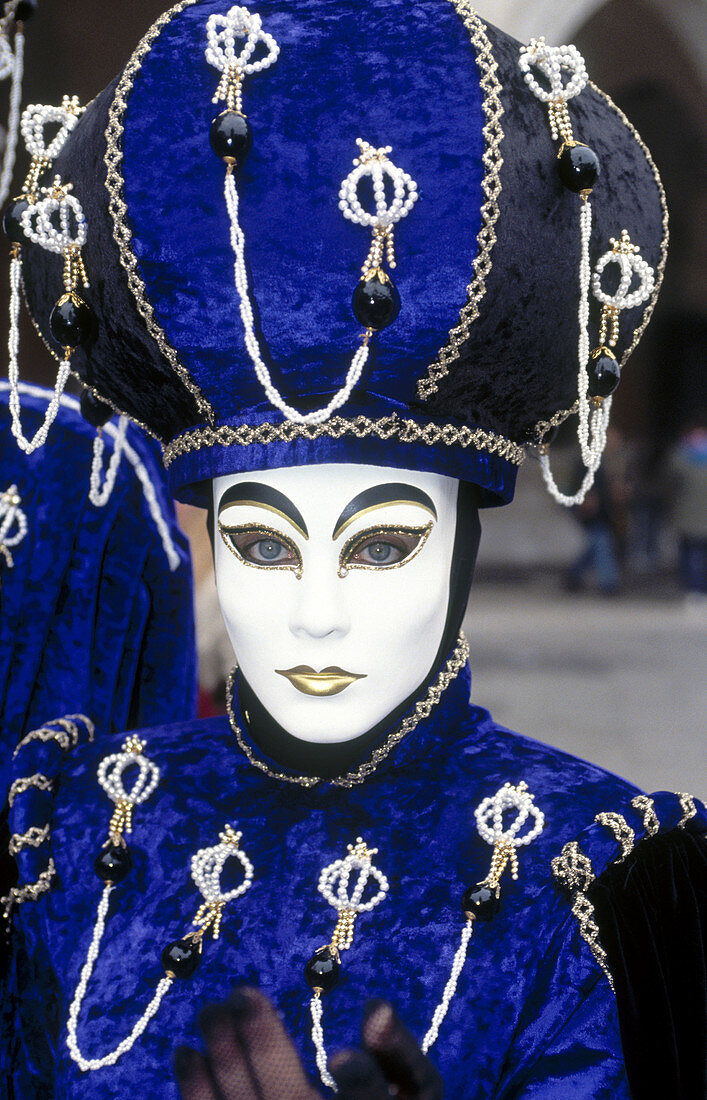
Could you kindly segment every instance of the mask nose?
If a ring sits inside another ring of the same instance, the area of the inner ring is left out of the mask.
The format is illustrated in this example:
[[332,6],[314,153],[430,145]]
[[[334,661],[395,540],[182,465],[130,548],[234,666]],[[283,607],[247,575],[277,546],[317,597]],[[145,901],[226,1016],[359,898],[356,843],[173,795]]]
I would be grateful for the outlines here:
[[332,562],[322,563],[308,562],[297,585],[297,597],[290,616],[289,630],[295,637],[319,639],[344,637],[349,631],[351,626],[347,599],[343,580],[338,577],[336,564]]

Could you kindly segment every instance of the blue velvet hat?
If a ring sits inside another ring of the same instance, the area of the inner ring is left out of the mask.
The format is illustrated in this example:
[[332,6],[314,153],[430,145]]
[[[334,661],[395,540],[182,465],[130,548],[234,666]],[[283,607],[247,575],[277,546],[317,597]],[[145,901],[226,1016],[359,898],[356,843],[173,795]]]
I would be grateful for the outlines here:
[[[537,443],[577,405],[577,326],[581,249],[577,212],[591,189],[594,214],[588,250],[593,263],[625,229],[656,274],[653,293],[616,313],[616,376],[649,320],[664,267],[668,228],[663,191],[650,154],[623,113],[590,82],[565,105],[575,138],[561,146],[576,181],[558,175],[558,151],[545,108],[519,64],[521,43],[479,19],[467,0],[245,0],[244,6],[280,48],[271,64],[246,76],[227,102],[213,107],[220,74],[205,56],[208,19],[229,13],[229,0],[181,0],[150,28],[120,76],[87,107],[54,168],[80,198],[89,226],[84,256],[91,283],[85,294],[99,322],[72,362],[79,375],[116,408],[144,424],[163,442],[172,488],[179,498],[198,502],[201,482],[223,473],[322,462],[356,462],[436,471],[478,484],[486,504],[509,501],[527,443]],[[351,303],[370,237],[339,208],[339,190],[365,140],[417,183],[418,201],[396,228],[398,316],[370,337],[368,359],[344,404],[318,423],[297,422],[274,406],[258,378],[246,347],[224,184],[234,165],[214,155],[212,120],[241,93],[248,122],[234,170],[256,338],[276,391],[300,411],[320,409],[341,389],[362,334]],[[53,347],[47,317],[61,290],[61,259],[27,244],[24,257],[26,296],[36,322]],[[601,306],[594,301],[590,320],[595,344]]]

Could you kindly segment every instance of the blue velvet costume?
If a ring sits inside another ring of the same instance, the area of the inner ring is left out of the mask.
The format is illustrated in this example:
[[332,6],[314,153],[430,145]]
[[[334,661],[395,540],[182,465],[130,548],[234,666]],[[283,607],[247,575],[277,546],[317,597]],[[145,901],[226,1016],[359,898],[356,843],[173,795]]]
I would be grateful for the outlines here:
[[[502,887],[502,910],[490,923],[477,922],[459,988],[432,1054],[450,1097],[618,1098],[628,1096],[613,994],[551,872],[551,861],[577,834],[598,875],[618,854],[610,831],[591,822],[598,811],[619,810],[642,837],[641,815],[629,805],[637,790],[614,775],[498,727],[485,709],[468,705],[469,677],[464,669],[445,691],[439,703],[365,782],[347,789],[327,783],[309,790],[262,775],[238,749],[226,718],[156,727],[146,732],[148,756],[163,770],[160,784],[148,803],[136,809],[131,845],[136,868],[114,892],[101,952],[84,1004],[79,1032],[86,1057],[100,1057],[126,1035],[149,1000],[161,974],[161,947],[188,928],[198,896],[189,878],[188,859],[197,848],[213,842],[227,820],[244,831],[242,845],[255,867],[254,887],[226,910],[220,941],[205,943],[202,965],[191,979],[172,988],[144,1036],[116,1065],[84,1075],[69,1058],[65,1044],[67,1011],[85,958],[101,888],[91,866],[105,835],[110,806],[94,777],[100,757],[120,747],[116,736],[82,748],[59,762],[60,789],[52,805],[17,804],[12,829],[21,830],[43,813],[52,814],[51,854],[57,865],[57,885],[35,904],[23,906],[15,922],[16,963],[6,1007],[15,1026],[8,1067],[14,1097],[123,1097],[134,1093],[177,1100],[177,1088],[169,1083],[172,1050],[180,1042],[197,1043],[197,1009],[243,982],[259,985],[279,1007],[314,1080],[307,988],[302,969],[312,950],[330,938],[333,914],[315,890],[319,871],[359,835],[380,849],[375,861],[390,879],[390,893],[376,910],[359,918],[357,936],[344,961],[344,979],[325,1001],[325,1027],[330,1051],[355,1042],[363,1002],[370,996],[390,997],[415,1035],[423,1037],[446,980],[463,923],[460,894],[488,872],[490,850],[473,829],[473,808],[506,781],[526,780],[548,822],[540,838],[520,853],[520,880]],[[57,767],[57,746],[34,743],[21,750],[22,771]],[[664,827],[674,827],[683,813],[675,796],[657,795],[655,808]],[[30,876],[47,853],[22,854],[21,869]],[[703,809],[691,823],[705,829]]]
[[[82,378],[161,438],[175,495],[194,502],[208,498],[209,478],[235,472],[337,461],[433,471],[474,483],[484,504],[508,502],[527,441],[541,442],[577,401],[578,199],[560,184],[545,109],[527,90],[518,66],[518,42],[480,21],[466,0],[266,0],[252,5],[283,50],[275,66],[246,80],[244,96],[256,140],[236,174],[259,338],[277,385],[299,409],[319,408],[340,388],[361,331],[349,307],[368,239],[337,210],[336,192],[356,153],[355,138],[393,146],[393,159],[420,181],[420,203],[397,235],[400,318],[376,338],[364,375],[340,413],[315,426],[289,421],[268,402],[245,351],[224,197],[224,167],[208,148],[215,75],[204,58],[206,19],[230,6],[220,0],[182,0],[150,30],[122,75],[90,104],[55,164],[81,199],[88,223],[86,268],[102,275],[85,293],[100,323],[73,361]],[[189,879],[189,857],[233,821],[255,869],[254,888],[225,912],[220,941],[205,943],[203,962],[188,984],[172,987],[141,1040],[113,1066],[82,1075],[65,1046],[67,1013],[86,956],[101,890],[91,864],[105,838],[110,805],[95,781],[99,760],[123,741],[108,732],[66,754],[57,743],[29,740],[14,763],[17,777],[40,771],[58,777],[53,792],[30,791],[12,806],[11,830],[50,823],[48,841],[18,854],[20,881],[33,882],[53,859],[52,888],[15,913],[13,961],[6,1004],[8,1078],[16,1098],[162,1096],[177,1100],[169,1065],[176,1044],[197,1042],[197,1010],[243,981],[259,985],[281,1010],[312,1077],[314,1070],[304,963],[332,934],[332,915],[317,893],[318,874],[360,834],[380,851],[376,859],[392,887],[383,904],[363,917],[340,984],[325,1000],[328,1050],[357,1042],[361,1004],[372,994],[392,999],[415,1035],[422,1039],[444,988],[462,928],[461,894],[488,873],[491,851],[473,829],[473,809],[506,782],[526,781],[547,821],[542,835],[520,855],[520,878],[504,885],[499,916],[475,925],[468,960],[433,1053],[450,1098],[619,1098],[629,1096],[615,1002],[587,891],[626,854],[598,812],[619,812],[636,853],[647,851],[654,821],[631,804],[638,791],[613,775],[497,727],[486,711],[468,704],[468,674],[459,672],[429,711],[362,783],[323,782],[308,789],[264,773],[225,719],[154,726],[145,731],[146,751],[163,773],[155,793],[135,812],[133,873],[112,892],[106,931],[78,1026],[85,1055],[100,1058],[126,1036],[155,992],[164,944],[185,934],[200,899]],[[594,192],[593,260],[625,224],[660,280],[666,243],[664,198],[651,157],[622,114],[589,85],[570,104],[576,132],[598,151],[603,167]],[[23,245],[27,302],[48,341],[48,311],[61,289],[61,264],[39,248]],[[705,831],[705,812],[672,796],[656,796],[655,810],[668,835]],[[621,312],[618,351],[625,359],[651,315],[652,300]]]

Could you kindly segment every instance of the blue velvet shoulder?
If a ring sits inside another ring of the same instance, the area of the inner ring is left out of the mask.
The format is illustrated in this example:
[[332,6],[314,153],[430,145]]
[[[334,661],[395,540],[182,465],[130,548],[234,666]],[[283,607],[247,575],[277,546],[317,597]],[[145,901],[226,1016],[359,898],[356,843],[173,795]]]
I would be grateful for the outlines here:
[[[86,1057],[101,1057],[127,1034],[149,1000],[162,973],[159,961],[163,946],[187,931],[201,899],[189,877],[189,860],[197,849],[215,843],[226,821],[243,830],[242,845],[255,867],[254,887],[224,912],[221,939],[205,943],[203,962],[187,987],[173,988],[137,1045],[114,1066],[83,1075],[67,1055],[65,1022],[93,929],[101,889],[91,864],[105,836],[112,806],[96,783],[97,763],[120,742],[109,738],[66,755],[51,806],[51,836],[45,845],[57,868],[52,889],[16,913],[14,987],[7,1001],[16,1032],[7,1067],[19,1096],[122,1097],[134,1091],[177,1099],[170,1072],[172,1051],[180,1043],[199,1044],[195,1023],[199,1007],[244,981],[262,987],[281,1009],[311,1075],[316,1080],[303,966],[315,948],[330,941],[335,917],[317,891],[318,873],[360,835],[380,850],[374,861],[389,878],[390,892],[379,908],[360,917],[341,983],[326,1001],[325,1021],[329,1050],[355,1043],[362,1004],[370,994],[390,997],[417,1036],[424,1036],[448,976],[462,927],[461,894],[488,873],[491,851],[475,831],[473,809],[505,782],[524,779],[547,818],[542,836],[520,852],[520,880],[503,882],[501,910],[492,922],[476,924],[468,960],[433,1052],[450,1096],[462,1098],[536,1096],[545,1099],[628,1097],[613,994],[571,911],[570,900],[553,880],[552,861],[602,810],[629,811],[638,789],[605,771],[498,727],[483,709],[467,706],[462,683],[365,784],[347,790],[327,783],[309,790],[276,781],[256,770],[240,754],[224,718],[146,730],[147,754],[161,769],[160,785],[137,811],[130,841],[135,870],[114,892],[101,950],[79,1020],[79,1039]],[[35,743],[32,753],[57,750]],[[36,755],[26,766],[42,769]],[[29,824],[15,816],[13,828]]]

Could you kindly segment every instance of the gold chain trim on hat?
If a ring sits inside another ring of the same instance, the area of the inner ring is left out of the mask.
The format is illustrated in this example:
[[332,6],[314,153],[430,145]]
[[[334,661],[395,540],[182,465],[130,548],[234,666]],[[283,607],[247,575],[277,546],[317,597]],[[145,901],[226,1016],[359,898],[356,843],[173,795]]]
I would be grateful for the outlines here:
[[287,421],[277,425],[266,423],[256,426],[243,425],[238,427],[224,426],[187,431],[173,440],[164,449],[164,463],[167,468],[179,456],[210,446],[246,446],[279,442],[293,442],[300,439],[314,440],[321,437],[337,439],[352,435],[359,439],[374,435],[384,441],[395,437],[402,443],[470,447],[498,454],[515,465],[521,465],[525,457],[525,448],[491,431],[448,424],[440,426],[433,424],[421,425],[412,420],[402,418],[395,414],[374,420],[365,416],[358,416],[351,419],[335,416],[319,425],[308,425]]
[[109,112],[109,121],[105,134],[107,148],[104,160],[107,170],[106,185],[109,195],[109,210],[113,220],[113,235],[119,250],[121,264],[126,273],[129,287],[149,332],[181,381],[194,398],[199,409],[209,423],[213,423],[215,415],[212,407],[181,361],[155,317],[153,306],[148,299],[145,285],[138,270],[137,259],[132,249],[132,232],[126,221],[127,207],[123,197],[124,185],[122,174],[122,141],[124,130],[123,121],[129,95],[144,59],[165,26],[177,15],[198,0],[180,0],[153,24],[139,43],[122,73]]
[[580,934],[588,945],[596,961],[606,976],[613,991],[614,987],[613,978],[609,970],[606,953],[600,942],[599,929],[594,918],[594,908],[587,895],[589,887],[596,877],[590,860],[581,850],[576,841],[571,841],[563,846],[560,856],[553,858],[551,864],[553,875],[573,896],[572,912],[578,921]]
[[474,276],[467,289],[467,300],[460,313],[458,322],[450,331],[446,342],[417,384],[417,394],[424,401],[437,391],[439,381],[449,373],[450,368],[460,357],[462,343],[468,338],[471,326],[479,316],[480,304],[486,292],[486,279],[492,267],[491,255],[496,239],[495,226],[500,213],[498,201],[501,190],[500,170],[503,162],[500,149],[504,134],[500,121],[503,113],[500,96],[501,86],[496,74],[497,66],[484,24],[468,0],[449,0],[469,32],[480,74],[480,85],[484,95],[482,106],[486,121],[482,129],[485,147],[482,159],[485,171],[481,186],[486,199],[480,207],[481,227],[477,236],[478,249],[473,265]]
[[323,782],[330,782],[336,786],[350,788],[363,782],[375,772],[378,766],[389,754],[394,747],[423,720],[427,718],[440,700],[444,692],[466,664],[469,656],[469,646],[464,635],[460,632],[455,649],[443,668],[428,689],[424,698],[415,704],[413,712],[391,733],[383,744],[374,750],[370,758],[356,769],[339,778],[324,780],[318,777],[299,776],[273,771],[258,758],[245,740],[242,732],[236,721],[233,705],[233,697],[236,669],[232,670],[228,679],[226,697],[230,724],[239,746],[251,764],[271,778],[309,788]]

